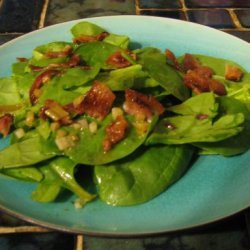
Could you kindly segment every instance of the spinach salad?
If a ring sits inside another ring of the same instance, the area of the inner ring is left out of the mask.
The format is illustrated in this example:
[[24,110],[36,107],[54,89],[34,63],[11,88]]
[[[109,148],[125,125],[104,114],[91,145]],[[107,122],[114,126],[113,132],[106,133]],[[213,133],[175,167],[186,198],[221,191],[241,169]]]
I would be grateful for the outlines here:
[[199,155],[210,155],[217,154],[229,157],[243,153],[250,148],[250,74],[239,65],[228,60],[202,55],[186,54],[178,58],[168,48],[164,52],[156,48],[132,48],[129,37],[110,33],[101,27],[89,22],[79,22],[71,28],[72,41],[56,41],[36,47],[33,51],[31,59],[19,57],[12,67],[12,75],[0,79],[0,131],[3,141],[8,141],[8,146],[0,150],[0,175],[27,181],[37,182],[37,186],[31,195],[33,200],[39,202],[53,202],[67,189],[77,196],[75,206],[80,207],[98,197],[107,204],[121,206],[134,205],[148,201],[165,190],[185,174]]

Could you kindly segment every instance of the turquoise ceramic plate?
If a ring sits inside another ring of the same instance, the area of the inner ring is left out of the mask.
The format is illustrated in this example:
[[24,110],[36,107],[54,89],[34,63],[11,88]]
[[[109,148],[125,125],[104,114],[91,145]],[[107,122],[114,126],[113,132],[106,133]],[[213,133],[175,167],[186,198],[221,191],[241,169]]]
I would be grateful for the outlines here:
[[[216,156],[200,157],[184,177],[165,192],[149,202],[144,204],[130,207],[115,207],[109,206],[98,200],[87,205],[84,209],[76,210],[72,203],[74,197],[70,200],[48,204],[42,204],[34,202],[29,198],[34,187],[33,184],[15,181],[0,177],[0,205],[3,210],[16,215],[28,221],[47,227],[65,231],[99,235],[139,235],[179,230],[205,224],[226,217],[242,210],[250,206],[250,197],[249,193],[250,187],[250,151],[237,157],[227,158]],[[140,16],[115,16],[111,17],[102,17],[87,19],[98,24],[115,33],[125,34],[131,37],[133,41],[146,46],[154,46],[163,50],[168,47],[178,55],[185,53],[200,53],[234,60],[250,71],[250,45],[239,39],[222,32],[196,24],[175,20],[163,18]],[[69,31],[73,24],[80,20],[76,20],[36,31],[12,41],[0,47],[0,67],[1,75],[9,75],[11,65],[17,57],[31,56],[31,50],[36,46],[54,40],[71,40],[71,35]]]

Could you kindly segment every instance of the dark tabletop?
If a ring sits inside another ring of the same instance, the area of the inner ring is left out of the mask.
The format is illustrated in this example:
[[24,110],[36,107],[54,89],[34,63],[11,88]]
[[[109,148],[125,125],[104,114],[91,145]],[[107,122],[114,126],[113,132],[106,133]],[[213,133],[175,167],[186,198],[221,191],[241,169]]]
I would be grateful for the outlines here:
[[[0,45],[16,37],[37,29],[61,22],[88,17],[111,15],[132,14],[157,16],[174,18],[199,23],[224,31],[250,42],[250,0],[0,0]],[[198,250],[202,249],[225,250],[243,250],[250,249],[250,211],[249,209],[221,221],[190,230],[156,236],[136,238],[105,238],[81,235],[75,235],[52,231],[48,231],[35,225],[31,225],[27,223],[0,212],[0,250],[65,250],[83,250],[119,250]]]

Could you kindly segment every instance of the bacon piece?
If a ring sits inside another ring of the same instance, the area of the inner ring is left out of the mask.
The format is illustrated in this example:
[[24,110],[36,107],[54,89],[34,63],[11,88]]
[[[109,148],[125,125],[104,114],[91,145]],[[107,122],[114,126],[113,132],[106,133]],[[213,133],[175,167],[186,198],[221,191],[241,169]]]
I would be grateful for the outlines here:
[[77,44],[86,43],[92,42],[101,41],[106,38],[109,34],[108,32],[103,32],[95,36],[90,36],[84,35],[74,38],[73,42]]
[[37,77],[36,78],[33,83],[30,89],[29,95],[30,97],[30,101],[33,106],[37,101],[38,99],[38,97],[37,93],[39,93],[40,88],[46,83],[55,75],[56,75],[60,73],[60,71],[50,69],[52,70],[47,70],[42,73]]
[[113,145],[118,143],[120,141],[125,137],[125,134],[129,124],[128,123],[124,117],[123,115],[119,115],[113,122],[106,127],[106,136],[103,142],[103,146],[104,152],[108,152],[113,146]]
[[20,62],[27,62],[28,60],[28,59],[23,57],[19,57],[16,59]]
[[212,72],[210,68],[201,66],[202,67],[197,68],[193,70],[189,70],[185,76],[184,77],[184,83],[187,87],[191,89],[197,94],[199,94],[203,92],[207,92],[211,91],[217,94],[218,95],[224,95],[226,94],[226,90],[224,85],[218,81],[214,79],[210,78],[212,77]]
[[168,49],[166,49],[165,54],[168,60],[171,62],[175,69],[180,70],[178,71],[183,71],[183,69],[179,62],[178,62],[176,57],[172,51]]
[[227,80],[236,81],[240,81],[243,75],[242,69],[241,71],[238,67],[230,65],[226,65],[225,72],[225,77]]
[[188,70],[193,70],[200,67],[201,65],[199,61],[192,55],[187,53],[187,54],[184,55],[184,59],[183,63],[184,69],[187,73]]
[[133,115],[138,119],[143,119],[145,118],[150,119],[152,116],[154,112],[158,114],[159,115],[163,113],[164,112],[164,108],[161,103],[156,100],[153,96],[148,96],[134,90],[130,89],[126,89],[125,92],[125,98],[124,109],[128,114]]
[[107,116],[111,109],[114,101],[116,97],[115,96],[108,86],[96,80],[92,87],[87,93],[82,102],[77,105],[75,105],[72,103],[68,104],[64,106],[65,110],[66,110],[71,113],[81,114],[85,113],[92,117],[102,120],[103,119]]
[[58,51],[49,51],[45,53],[45,56],[49,58],[56,58],[65,57],[69,56],[72,52],[72,47],[70,45],[66,45],[63,49],[64,50]]
[[5,138],[8,135],[12,124],[13,124],[13,120],[14,120],[12,115],[10,114],[6,114],[1,117],[0,118],[0,132]]
[[214,92],[215,93],[218,95],[223,96],[221,95],[226,95],[227,93],[226,89],[224,85],[218,81],[214,79],[209,79],[209,87],[210,91]]
[[53,100],[48,99],[40,110],[39,114],[40,118],[44,119],[45,120],[49,118],[54,121],[59,123],[61,125],[67,125],[72,123],[72,121],[70,117],[69,112],[66,111],[63,106],[62,106],[57,102]]
[[[107,64],[111,65],[117,68],[122,68],[130,66],[132,64],[125,58],[124,58],[121,51],[117,51],[111,55],[107,60]],[[131,56],[134,60],[135,56],[133,53],[132,53],[127,52],[129,56]]]

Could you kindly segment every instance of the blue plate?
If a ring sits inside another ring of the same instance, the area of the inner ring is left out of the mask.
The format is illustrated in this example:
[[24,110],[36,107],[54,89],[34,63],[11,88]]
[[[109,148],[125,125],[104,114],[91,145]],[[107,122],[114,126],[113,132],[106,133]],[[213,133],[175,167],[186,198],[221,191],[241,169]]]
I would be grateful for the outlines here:
[[[0,208],[25,220],[47,227],[64,231],[97,235],[127,236],[160,233],[189,228],[221,219],[249,207],[250,203],[250,197],[249,193],[250,187],[250,151],[240,156],[228,158],[217,156],[200,157],[190,169],[185,176],[163,193],[149,202],[140,205],[128,207],[115,207],[109,206],[97,199],[82,209],[75,209],[72,203],[75,197],[71,197],[69,200],[46,204],[37,203],[31,200],[31,193],[35,186],[32,184],[0,177]],[[113,33],[124,34],[132,38],[132,41],[145,46],[153,46],[164,50],[168,48],[180,55],[186,52],[204,54],[234,60],[250,71],[250,45],[242,40],[219,31],[204,26],[182,21],[164,18],[140,16],[110,16],[85,19],[104,27]],[[77,20],[48,27],[25,35],[7,43],[0,48],[0,75],[5,76],[10,74],[11,64],[19,57],[29,57],[33,48],[39,45],[56,40],[71,40],[70,28],[81,20]]]

